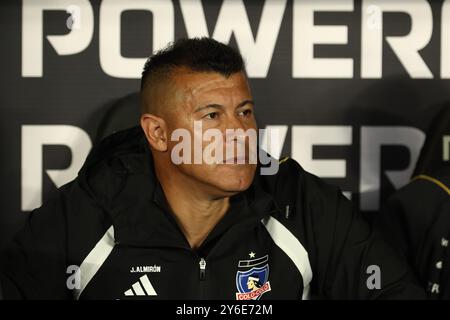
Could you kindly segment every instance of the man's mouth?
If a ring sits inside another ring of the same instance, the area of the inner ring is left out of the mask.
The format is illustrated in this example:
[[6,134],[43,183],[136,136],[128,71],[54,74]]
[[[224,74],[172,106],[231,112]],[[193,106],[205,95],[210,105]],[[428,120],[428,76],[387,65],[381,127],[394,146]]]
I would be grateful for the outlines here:
[[244,156],[239,156],[231,157],[223,161],[224,164],[247,164],[249,163],[248,158],[248,156]]

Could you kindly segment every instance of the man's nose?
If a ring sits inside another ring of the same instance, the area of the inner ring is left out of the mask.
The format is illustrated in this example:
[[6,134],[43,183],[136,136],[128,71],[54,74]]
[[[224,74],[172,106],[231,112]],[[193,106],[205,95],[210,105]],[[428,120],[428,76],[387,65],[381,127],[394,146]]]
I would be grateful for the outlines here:
[[236,132],[236,130],[241,129],[244,131],[246,130],[246,127],[238,116],[231,116],[227,121],[225,128],[226,138],[232,138],[237,139]]

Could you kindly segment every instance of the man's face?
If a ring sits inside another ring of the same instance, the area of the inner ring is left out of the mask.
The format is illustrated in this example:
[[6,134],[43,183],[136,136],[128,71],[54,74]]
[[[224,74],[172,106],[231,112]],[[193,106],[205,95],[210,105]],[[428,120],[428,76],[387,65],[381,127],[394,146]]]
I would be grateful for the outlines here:
[[[194,137],[201,138],[198,134],[198,130],[194,131],[194,122],[201,123],[203,133],[209,129],[220,129],[223,141],[223,160],[228,163],[220,163],[206,164],[203,158],[201,164],[178,164],[175,169],[206,186],[213,195],[220,196],[230,195],[247,189],[251,183],[255,174],[256,164],[249,164],[248,157],[249,150],[248,146],[249,140],[245,138],[245,152],[247,156],[245,164],[237,164],[237,144],[236,139],[229,139],[227,144],[226,129],[258,130],[254,115],[252,98],[247,80],[243,73],[236,73],[226,77],[218,73],[210,72],[196,72],[184,69],[174,73],[172,81],[176,94],[173,98],[173,107],[166,117],[169,137],[174,130],[183,128],[189,131],[192,138],[191,144],[192,148],[192,161],[194,157]],[[226,148],[233,148],[235,157],[230,160],[235,164],[229,164],[230,158],[226,153]],[[178,141],[170,141],[168,147],[170,153]],[[202,151],[208,145],[214,140],[202,141]]]
[[252,280],[248,280],[247,283],[247,287],[249,290],[253,290],[255,286],[254,285],[254,281]]

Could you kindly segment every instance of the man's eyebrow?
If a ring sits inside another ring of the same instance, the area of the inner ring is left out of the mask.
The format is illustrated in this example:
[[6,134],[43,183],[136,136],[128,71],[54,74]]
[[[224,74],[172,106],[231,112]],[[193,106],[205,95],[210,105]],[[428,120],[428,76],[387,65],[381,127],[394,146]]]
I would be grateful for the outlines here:
[[[196,113],[209,108],[213,108],[221,110],[224,109],[224,106],[219,104],[207,104],[209,105],[199,107],[193,111]],[[236,109],[244,106],[248,104],[254,105],[254,101],[252,100],[248,100],[248,99],[239,103],[236,107]]]
[[198,108],[194,110],[194,114],[195,113],[199,112],[205,109],[212,108],[219,109],[223,109],[224,107],[222,105],[218,104],[207,104],[209,105],[198,107]]
[[250,104],[254,106],[254,101],[252,100],[245,100],[243,101],[236,106],[236,109],[244,106],[248,104]]

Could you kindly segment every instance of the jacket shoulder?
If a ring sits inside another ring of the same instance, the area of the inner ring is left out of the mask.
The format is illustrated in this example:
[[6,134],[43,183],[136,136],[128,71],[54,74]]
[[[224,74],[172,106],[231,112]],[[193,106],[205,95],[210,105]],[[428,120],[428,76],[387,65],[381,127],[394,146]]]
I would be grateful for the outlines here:
[[329,184],[322,179],[307,171],[295,160],[289,157],[283,157],[278,161],[279,167],[277,173],[271,176],[263,176],[263,178],[266,190],[270,192],[274,198],[278,206],[282,209],[288,206],[292,209],[301,207],[305,208],[311,205],[324,207],[328,207],[341,201],[350,202],[344,198],[338,187]]
[[321,178],[307,171],[295,160],[289,157],[280,158],[279,165],[279,170],[277,176],[277,184],[278,186],[286,184],[291,186],[296,185],[297,189],[312,201],[320,200],[320,198],[327,197],[341,192],[339,188],[328,183]]

